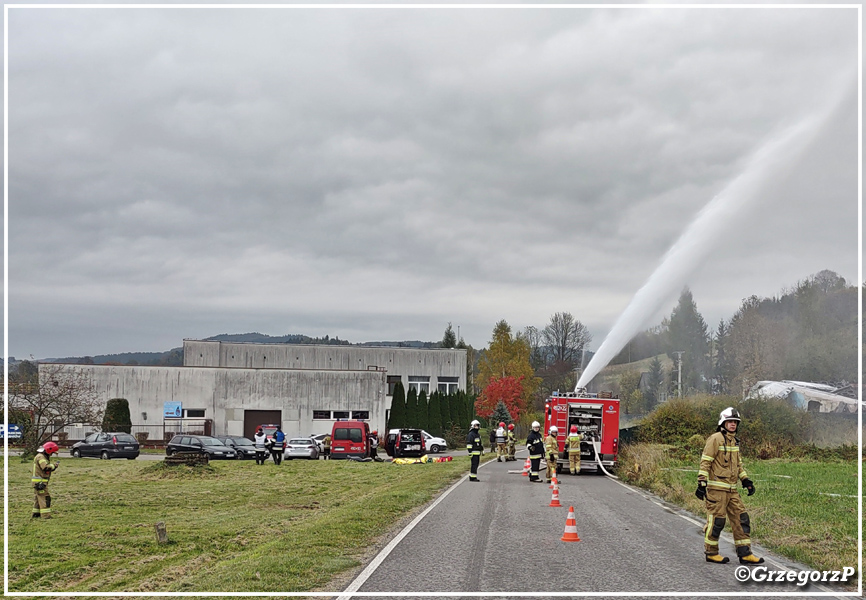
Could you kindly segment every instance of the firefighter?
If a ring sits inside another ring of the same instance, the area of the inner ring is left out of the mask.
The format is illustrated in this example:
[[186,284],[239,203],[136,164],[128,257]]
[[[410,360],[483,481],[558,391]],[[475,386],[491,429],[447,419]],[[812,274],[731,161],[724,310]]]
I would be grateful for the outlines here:
[[698,477],[698,486],[695,493],[699,500],[704,500],[708,515],[705,531],[705,556],[707,562],[722,564],[729,562],[729,558],[719,555],[719,538],[726,522],[726,517],[730,519],[737,555],[741,564],[751,565],[764,563],[764,559],[754,556],[751,551],[750,530],[750,519],[737,489],[738,481],[747,491],[750,497],[755,491],[754,484],[748,477],[741,460],[736,432],[741,419],[736,409],[729,407],[720,413],[717,432],[708,437],[701,459]]
[[278,426],[273,436],[270,451],[273,460],[276,465],[280,465],[282,461],[285,441],[285,434],[282,432],[281,427]]
[[331,437],[328,433],[323,440],[323,460],[329,460],[331,448]]
[[378,455],[378,448],[379,444],[378,431],[374,429],[370,434],[370,450],[371,456],[375,459]]
[[516,443],[516,437],[514,433],[514,424],[510,423],[508,426],[507,439],[507,452],[506,461],[516,461],[515,451]]
[[35,494],[35,499],[32,518],[43,518],[47,519],[52,518],[51,513],[51,497],[48,489],[48,485],[51,474],[58,468],[59,463],[56,459],[54,463],[49,462],[51,455],[56,453],[60,450],[56,443],[50,441],[38,448],[33,464],[33,469],[31,481],[33,483]]
[[566,449],[568,453],[570,475],[577,475],[580,473],[581,461],[580,463],[581,457],[580,450],[581,438],[576,425],[572,425],[568,436],[566,440]]
[[471,459],[471,466],[470,470],[469,481],[474,482],[478,482],[477,472],[480,461],[480,457],[483,451],[483,445],[479,431],[480,427],[480,422],[474,419],[471,423],[471,427],[467,437],[467,450]]
[[507,456],[506,453],[506,446],[507,436],[504,422],[500,422],[495,434],[497,462],[502,462],[502,459]]
[[544,480],[539,478],[540,463],[541,459],[544,454],[544,445],[543,438],[540,432],[541,425],[538,421],[534,421],[531,426],[531,430],[527,437],[527,448],[530,460],[530,465],[529,482],[544,482]]
[[547,459],[546,477],[549,481],[556,472],[557,459],[559,451],[557,438],[558,430],[557,426],[551,426],[549,430],[549,434],[544,442],[545,452]]
[[256,455],[256,464],[263,465],[267,459],[267,438],[261,426],[259,427],[256,432],[253,439],[255,445]]

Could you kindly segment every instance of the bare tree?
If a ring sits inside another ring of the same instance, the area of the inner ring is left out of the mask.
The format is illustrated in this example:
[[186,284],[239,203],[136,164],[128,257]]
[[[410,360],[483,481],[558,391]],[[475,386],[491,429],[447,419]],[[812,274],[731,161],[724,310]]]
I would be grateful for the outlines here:
[[94,387],[89,373],[72,365],[39,365],[38,379],[34,384],[22,385],[10,385],[9,395],[10,411],[22,426],[25,452],[33,454],[40,445],[49,440],[64,428],[75,423],[86,423],[91,424],[100,422],[104,408]]
[[542,332],[542,340],[552,353],[552,362],[560,362],[575,366],[579,364],[581,353],[587,344],[592,340],[592,336],[584,325],[567,312],[558,312],[551,316],[550,322]]

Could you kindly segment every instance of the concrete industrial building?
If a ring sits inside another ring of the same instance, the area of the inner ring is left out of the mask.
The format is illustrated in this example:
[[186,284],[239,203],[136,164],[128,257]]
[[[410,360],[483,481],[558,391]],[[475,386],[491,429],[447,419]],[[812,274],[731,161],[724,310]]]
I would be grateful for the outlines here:
[[[333,421],[342,418],[366,419],[373,429],[384,430],[394,387],[399,380],[407,390],[455,392],[466,389],[466,351],[454,349],[419,349],[392,347],[268,344],[184,340],[184,366],[50,365],[62,372],[86,372],[100,399],[125,398],[129,403],[132,422],[144,431],[159,425],[167,432],[184,431],[184,424],[192,420],[207,423],[212,435],[251,435],[258,423],[280,423],[287,435],[293,436],[330,431]],[[68,431],[70,440],[83,438],[85,426],[80,432],[73,428]],[[40,372],[50,367],[40,364]]]

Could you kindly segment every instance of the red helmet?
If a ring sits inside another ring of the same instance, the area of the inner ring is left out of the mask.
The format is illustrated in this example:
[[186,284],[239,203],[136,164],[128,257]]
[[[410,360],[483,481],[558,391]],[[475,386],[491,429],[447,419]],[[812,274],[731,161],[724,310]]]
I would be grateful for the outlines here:
[[577,433],[578,431],[578,429],[576,425],[572,425],[570,429],[570,433]]
[[505,427],[505,423],[504,422],[500,422],[499,425],[499,427]]
[[374,430],[370,433],[373,435],[378,435],[378,431],[376,430]]
[[513,430],[514,428],[514,424],[512,423],[513,424],[509,424],[508,427],[509,430]]
[[53,442],[48,442],[44,444],[43,449],[45,453],[50,455],[59,451],[59,448],[57,444]]

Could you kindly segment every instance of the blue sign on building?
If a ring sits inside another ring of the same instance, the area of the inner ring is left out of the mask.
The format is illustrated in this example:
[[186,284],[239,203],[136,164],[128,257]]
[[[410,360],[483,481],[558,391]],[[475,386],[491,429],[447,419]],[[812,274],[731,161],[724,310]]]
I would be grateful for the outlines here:
[[0,440],[5,436],[7,429],[9,439],[22,439],[22,432],[20,427],[16,424],[10,424],[6,427],[0,427]]
[[173,401],[165,401],[164,404],[164,409],[163,418],[182,418],[183,414],[182,409],[182,403]]

